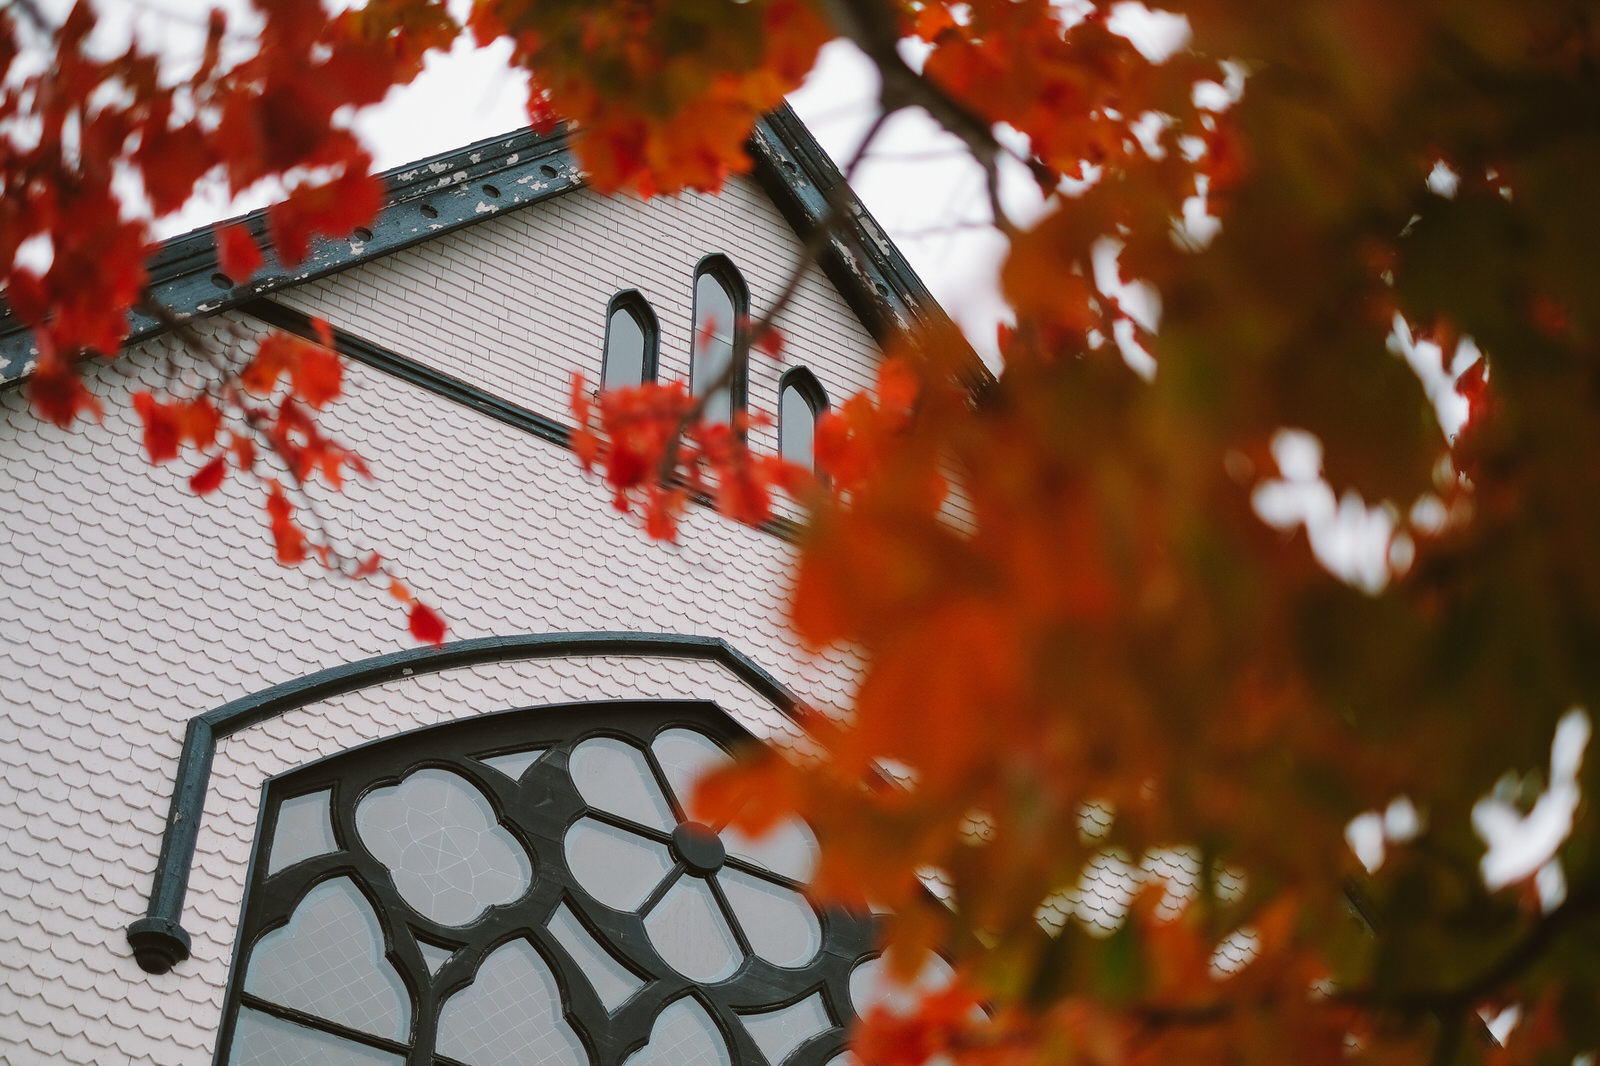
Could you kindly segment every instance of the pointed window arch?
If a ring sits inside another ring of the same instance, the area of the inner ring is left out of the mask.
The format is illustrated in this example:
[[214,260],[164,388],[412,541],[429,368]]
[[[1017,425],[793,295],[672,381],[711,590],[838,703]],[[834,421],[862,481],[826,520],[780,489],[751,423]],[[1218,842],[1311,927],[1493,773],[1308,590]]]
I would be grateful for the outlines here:
[[804,367],[793,367],[780,378],[779,391],[778,429],[779,453],[782,458],[811,470],[815,469],[815,431],[818,418],[829,406],[826,393],[811,371]]
[[656,317],[647,300],[636,290],[630,289],[616,294],[608,304],[601,382],[605,389],[636,386],[656,378],[659,343],[659,329]]
[[747,374],[747,349],[746,326],[749,310],[748,289],[738,271],[725,255],[715,254],[702,259],[695,270],[691,373],[691,392],[697,396],[710,391],[705,410],[705,422],[710,423],[728,423],[746,404]]

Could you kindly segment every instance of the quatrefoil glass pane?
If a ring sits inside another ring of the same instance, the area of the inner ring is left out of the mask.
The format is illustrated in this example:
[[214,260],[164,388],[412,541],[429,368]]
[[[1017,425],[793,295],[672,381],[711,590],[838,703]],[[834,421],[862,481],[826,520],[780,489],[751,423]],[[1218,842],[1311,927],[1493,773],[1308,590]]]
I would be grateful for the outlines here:
[[356,810],[356,826],[362,841],[372,855],[388,867],[397,891],[417,913],[444,926],[464,926],[493,906],[510,903],[521,896],[531,884],[532,866],[525,849],[497,820],[493,809],[478,788],[459,775],[443,769],[423,769],[408,776],[397,786],[375,790],[362,799]]

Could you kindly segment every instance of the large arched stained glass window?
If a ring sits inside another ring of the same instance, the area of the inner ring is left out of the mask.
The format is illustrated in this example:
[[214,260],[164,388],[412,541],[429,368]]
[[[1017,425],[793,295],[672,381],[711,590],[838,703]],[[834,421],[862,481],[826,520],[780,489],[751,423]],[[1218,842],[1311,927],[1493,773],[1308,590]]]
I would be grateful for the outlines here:
[[749,307],[748,291],[738,271],[726,257],[714,254],[702,261],[695,271],[691,375],[691,391],[695,396],[707,395],[704,418],[707,423],[726,423],[732,421],[734,412],[743,410],[746,401],[747,355],[744,333]]
[[657,370],[659,332],[655,316],[647,300],[637,290],[628,290],[613,297],[608,308],[601,381],[604,389],[635,387],[646,381],[654,381]]
[[542,708],[483,716],[368,745],[274,779],[268,787],[217,1061],[242,1066],[510,1066],[513,1062],[583,1066],[830,1066],[844,1063],[844,1035],[876,974],[868,921],[815,907],[802,892],[815,862],[815,840],[797,821],[760,840],[686,820],[683,804],[689,781],[746,737],[715,706],[695,701]]

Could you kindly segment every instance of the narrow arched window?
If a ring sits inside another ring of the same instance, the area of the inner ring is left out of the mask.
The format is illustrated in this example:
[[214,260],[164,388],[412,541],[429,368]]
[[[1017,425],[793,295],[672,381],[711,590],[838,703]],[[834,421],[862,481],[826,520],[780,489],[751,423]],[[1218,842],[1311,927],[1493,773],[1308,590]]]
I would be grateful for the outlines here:
[[647,300],[637,290],[628,290],[614,296],[608,307],[602,374],[603,388],[632,387],[654,379],[656,374],[659,331],[655,316]]
[[737,270],[725,256],[713,255],[701,261],[695,272],[695,284],[691,368],[691,391],[695,396],[707,395],[704,418],[707,423],[728,423],[745,404],[747,359],[744,329],[749,304],[748,291]]
[[817,419],[828,407],[826,393],[813,374],[805,367],[795,367],[786,372],[780,382],[778,422],[779,454],[783,459],[811,470],[815,470],[815,431]]

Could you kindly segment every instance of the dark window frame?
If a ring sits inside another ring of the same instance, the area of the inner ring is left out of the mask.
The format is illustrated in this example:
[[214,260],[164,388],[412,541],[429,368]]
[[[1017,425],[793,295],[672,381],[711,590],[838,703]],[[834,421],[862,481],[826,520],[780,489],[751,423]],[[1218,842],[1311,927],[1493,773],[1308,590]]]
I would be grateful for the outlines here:
[[646,297],[636,287],[617,292],[609,301],[606,310],[600,377],[601,388],[614,387],[607,383],[607,370],[611,352],[612,332],[611,327],[614,316],[620,310],[630,313],[643,335],[640,384],[657,381],[659,368],[660,326],[653,308]]
[[784,457],[784,434],[785,430],[784,395],[789,388],[795,389],[810,409],[812,424],[811,468],[815,473],[815,427],[822,414],[831,409],[826,391],[810,369],[804,366],[794,366],[785,371],[779,380],[777,394],[777,436],[779,457]]
[[730,422],[741,412],[748,410],[749,338],[750,293],[741,273],[727,255],[719,252],[707,255],[698,262],[692,275],[689,360],[690,370],[690,392],[693,397],[698,395],[696,383],[698,358],[699,299],[698,294],[700,277],[709,275],[719,283],[728,296],[734,310],[732,358],[734,370],[729,386]]
[[[545,961],[560,990],[561,1012],[597,1066],[618,1066],[645,1044],[661,1011],[687,995],[699,1002],[728,1046],[735,1066],[765,1062],[751,1034],[735,1020],[744,1013],[786,1008],[820,992],[832,1026],[809,1038],[785,1059],[785,1066],[822,1066],[845,1048],[845,1032],[856,1017],[849,993],[851,971],[873,956],[873,919],[818,907],[822,946],[805,966],[781,969],[749,953],[731,977],[707,986],[661,968],[643,935],[640,915],[615,912],[583,898],[574,875],[559,857],[566,828],[593,811],[572,789],[558,789],[572,747],[586,738],[609,735],[642,747],[657,776],[665,779],[648,742],[665,728],[691,728],[730,750],[756,741],[716,705],[701,700],[607,702],[524,708],[441,723],[365,744],[270,778],[265,782],[214,1060],[220,1066],[228,1061],[236,1024],[243,1006],[334,1033],[374,1048],[402,1052],[408,1066],[454,1062],[431,1051],[441,1010],[451,995],[469,986],[489,954],[515,938],[526,938]],[[358,842],[354,812],[362,797],[430,767],[464,776],[485,795],[501,826],[512,833],[534,861],[533,881],[523,896],[508,904],[493,906],[464,927],[436,927],[410,909],[374,859]],[[286,924],[307,892],[337,877],[348,877],[371,906],[382,931],[384,958],[395,968],[411,999],[411,1028],[404,1047],[245,994],[246,964],[262,936]],[[621,962],[647,982],[629,1001],[608,1014],[544,925],[562,904]],[[304,859],[267,875],[279,809],[286,799],[330,789],[330,818],[338,851]],[[508,786],[479,758],[543,746],[549,751]],[[449,960],[433,973],[415,945],[422,942],[454,950]]]

